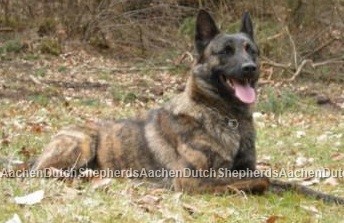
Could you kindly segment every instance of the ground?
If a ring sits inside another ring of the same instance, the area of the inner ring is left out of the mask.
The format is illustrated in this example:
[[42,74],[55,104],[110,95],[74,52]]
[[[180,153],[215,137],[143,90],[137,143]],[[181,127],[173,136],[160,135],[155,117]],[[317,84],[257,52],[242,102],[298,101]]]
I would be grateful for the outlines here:
[[[39,154],[52,135],[64,126],[96,119],[115,119],[135,116],[150,108],[156,107],[183,90],[188,73],[187,65],[179,66],[163,67],[150,62],[125,64],[107,57],[91,55],[81,50],[71,50],[59,56],[51,56],[39,54],[20,54],[6,55],[0,64],[0,123],[1,129],[0,161],[3,168],[10,166],[21,161],[26,162]],[[17,214],[23,222],[227,222],[343,222],[342,214],[343,207],[325,203],[290,192],[283,193],[278,195],[270,193],[260,196],[240,194],[229,194],[220,196],[208,195],[189,195],[152,187],[149,183],[115,179],[103,186],[98,185],[99,181],[62,181],[55,179],[32,178],[24,179],[2,178],[0,185],[0,221],[4,222]],[[341,177],[291,178],[284,177],[285,180],[298,180],[303,184],[310,184],[315,189],[344,197],[343,163],[344,159],[344,90],[341,83],[315,82],[306,76],[290,83],[273,82],[263,83],[259,85],[259,100],[256,106],[255,118],[258,133],[257,137],[258,165],[259,169],[288,170],[309,170],[320,171],[325,168],[342,173]],[[17,204],[13,198],[26,195],[39,190],[44,190],[43,200],[33,205]]]

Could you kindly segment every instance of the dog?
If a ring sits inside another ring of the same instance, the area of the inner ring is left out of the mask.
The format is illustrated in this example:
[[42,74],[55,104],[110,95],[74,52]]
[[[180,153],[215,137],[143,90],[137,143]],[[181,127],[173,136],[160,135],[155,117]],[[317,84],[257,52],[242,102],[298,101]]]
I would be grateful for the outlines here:
[[[43,153],[36,161],[33,166],[34,171],[52,167],[60,169],[90,167],[98,169],[111,169],[115,170],[134,169],[157,170],[161,169],[182,171],[187,168],[193,170],[216,170],[223,168],[230,170],[254,170],[256,165],[255,134],[251,108],[256,99],[256,85],[259,77],[258,48],[254,41],[252,22],[248,13],[243,16],[240,32],[235,34],[229,34],[221,33],[209,13],[201,9],[198,14],[196,24],[195,45],[198,56],[197,63],[188,79],[184,92],[174,98],[160,108],[149,111],[145,118],[113,121],[107,121],[79,126],[70,126],[59,131],[44,149]],[[268,180],[264,178],[251,182],[249,188],[240,186],[247,180],[232,177],[220,178],[176,177],[165,179],[167,185],[171,185],[175,190],[190,191],[209,191],[224,192],[234,187],[239,190],[261,191],[265,190],[268,184]]]
[[[205,172],[214,170],[217,174],[220,170],[252,172],[256,171],[256,157],[255,140],[256,136],[252,113],[257,96],[256,89],[259,76],[258,48],[255,42],[252,22],[248,11],[243,14],[239,32],[234,34],[221,33],[210,14],[204,10],[200,10],[196,18],[195,45],[197,53],[197,60],[187,81],[184,91],[159,108],[148,111],[146,117],[114,121],[110,120],[86,124],[82,126],[69,126],[58,132],[46,146],[32,167],[33,170],[43,170],[51,167],[61,169],[79,169],[85,167],[101,170],[142,170],[155,171],[159,170],[178,171],[185,174],[186,170]],[[329,200],[339,203],[344,201],[333,197],[318,197],[319,193],[308,188],[290,183],[272,180],[260,175],[256,176],[238,176],[186,177],[182,173],[180,176],[152,177],[155,181],[160,181],[177,191],[183,191],[191,193],[223,193],[237,191],[261,193],[272,187],[287,189],[293,189],[324,200]]]

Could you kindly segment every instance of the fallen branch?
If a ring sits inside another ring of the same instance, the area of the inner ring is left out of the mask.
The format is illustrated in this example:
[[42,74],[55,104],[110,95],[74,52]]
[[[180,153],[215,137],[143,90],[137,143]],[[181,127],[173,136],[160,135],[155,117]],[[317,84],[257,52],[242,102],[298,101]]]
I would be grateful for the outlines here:
[[29,79],[35,84],[38,85],[42,85],[42,82],[38,79],[32,75],[29,75]]
[[330,64],[337,63],[344,63],[344,60],[340,60],[332,59],[324,61],[314,63],[312,60],[308,59],[304,60],[303,60],[300,65],[299,65],[297,70],[295,72],[293,76],[289,79],[286,81],[292,81],[296,79],[296,78],[301,72],[303,68],[306,64],[310,64],[310,66],[314,69],[318,67]]
[[311,63],[312,65],[312,60],[306,59],[307,60],[303,60],[299,66],[297,68],[295,72],[292,77],[287,80],[289,82],[294,81],[296,78],[301,72],[303,68],[307,63]]
[[137,67],[131,66],[125,66],[110,68],[105,67],[101,67],[85,66],[89,71],[101,71],[109,73],[129,73],[145,71],[165,71],[174,70],[178,68],[180,66],[174,65],[176,66],[170,65],[172,66],[157,66],[152,65],[152,66]]
[[164,66],[160,67],[128,67],[120,67],[111,69],[112,72],[132,72],[145,71],[150,70],[161,71],[172,70],[176,69],[176,66]]
[[344,62],[344,60],[331,59],[329,60],[323,61],[315,63],[312,63],[312,67],[315,68],[317,67],[326,65],[331,64],[338,64],[336,63],[343,64]]
[[174,61],[173,64],[177,66],[177,65],[181,64],[184,60],[188,59],[192,64],[195,60],[194,56],[188,51],[185,52]]
[[261,79],[260,79],[258,83],[259,85],[272,84],[275,82],[271,80]]
[[344,64],[344,60],[336,59],[331,59],[323,61],[318,62],[314,62],[310,59],[301,60],[303,61],[298,65],[296,69],[292,67],[291,63],[287,64],[278,63],[266,58],[267,60],[262,62],[261,64],[265,65],[264,64],[284,69],[291,73],[293,73],[292,77],[286,80],[286,81],[290,82],[295,80],[300,74],[300,73],[304,72],[304,67],[308,64],[314,69],[318,67],[327,65],[332,64],[336,64],[341,63],[339,64]]
[[0,27],[0,32],[14,32],[14,29],[9,27]]
[[267,59],[263,61],[262,60],[261,65],[269,65],[275,67],[286,69],[291,69],[291,63],[286,64],[278,63],[266,58]]

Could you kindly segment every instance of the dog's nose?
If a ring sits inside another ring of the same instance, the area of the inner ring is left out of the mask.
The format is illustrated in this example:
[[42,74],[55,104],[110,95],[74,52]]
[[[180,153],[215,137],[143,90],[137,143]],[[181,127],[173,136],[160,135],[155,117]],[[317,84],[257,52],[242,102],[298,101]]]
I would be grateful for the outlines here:
[[243,73],[246,74],[248,74],[256,72],[257,68],[256,64],[252,63],[244,63],[241,68]]

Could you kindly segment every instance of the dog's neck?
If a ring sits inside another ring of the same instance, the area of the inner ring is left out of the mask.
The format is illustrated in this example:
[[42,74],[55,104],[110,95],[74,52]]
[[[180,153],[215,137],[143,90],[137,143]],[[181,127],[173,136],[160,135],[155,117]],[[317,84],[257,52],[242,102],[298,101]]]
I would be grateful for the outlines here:
[[238,104],[230,100],[224,100],[222,97],[215,93],[213,89],[211,89],[207,86],[199,86],[203,84],[202,80],[201,80],[194,75],[190,75],[188,79],[187,84],[185,89],[185,93],[191,100],[204,105],[204,106],[217,112],[222,115],[227,116],[234,116],[230,114],[238,114],[239,117],[233,117],[239,119],[252,117],[253,105]]

